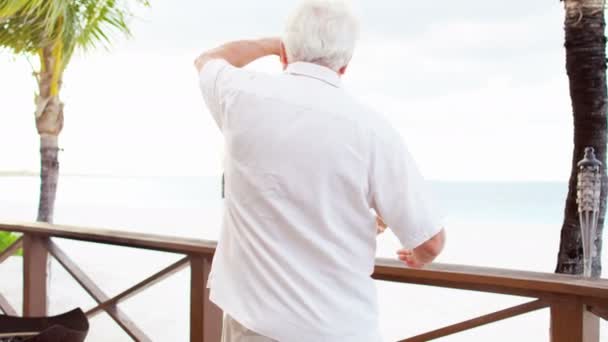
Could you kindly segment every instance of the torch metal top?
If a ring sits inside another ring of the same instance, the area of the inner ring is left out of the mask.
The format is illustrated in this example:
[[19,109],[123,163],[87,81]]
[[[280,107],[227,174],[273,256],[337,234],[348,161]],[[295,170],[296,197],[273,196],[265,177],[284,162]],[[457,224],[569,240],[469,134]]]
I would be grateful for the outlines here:
[[598,167],[602,165],[602,163],[595,157],[594,148],[592,147],[586,147],[585,150],[584,158],[580,161],[577,164],[579,168],[588,167]]

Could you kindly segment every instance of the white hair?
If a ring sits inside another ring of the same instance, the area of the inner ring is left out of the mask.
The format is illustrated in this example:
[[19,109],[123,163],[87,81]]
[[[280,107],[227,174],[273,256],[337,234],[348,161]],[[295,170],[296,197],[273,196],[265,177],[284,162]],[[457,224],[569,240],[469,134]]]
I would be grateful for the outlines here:
[[352,10],[348,0],[304,0],[289,18],[283,39],[287,56],[289,62],[307,62],[322,65],[337,71],[348,64],[352,57],[359,32],[359,23]]

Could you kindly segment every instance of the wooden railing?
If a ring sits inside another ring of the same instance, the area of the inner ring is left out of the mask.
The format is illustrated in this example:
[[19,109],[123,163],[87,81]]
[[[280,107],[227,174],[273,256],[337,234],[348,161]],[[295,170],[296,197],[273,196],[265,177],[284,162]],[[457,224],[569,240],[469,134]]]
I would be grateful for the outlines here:
[[[11,231],[21,233],[21,237],[0,255],[0,263],[23,246],[23,316],[38,316],[47,314],[47,265],[48,255],[54,257],[88,293],[98,304],[85,312],[90,318],[104,310],[134,341],[152,341],[151,337],[147,335],[123,312],[118,308],[118,304],[184,268],[189,266],[191,275],[190,292],[190,341],[203,342],[220,342],[222,313],[208,298],[206,283],[215,249],[215,242],[118,231],[32,223],[0,222],[0,231]],[[378,259],[373,277],[378,280],[520,296],[534,298],[530,302],[495,312],[402,340],[407,342],[428,341],[540,309],[550,308],[551,318],[551,342],[599,342],[599,317],[608,317],[608,281],[601,279],[592,280],[573,276],[467,266],[435,264],[425,269],[409,269],[396,260]],[[113,297],[106,295],[85,272],[58,247],[52,238],[60,238],[181,254],[183,258],[153,275]],[[16,311],[0,293],[0,312],[15,315]]]
[[[38,223],[0,223],[0,231],[11,231],[24,234],[0,255],[0,263],[15,252],[18,248],[23,247],[23,316],[43,316],[47,314],[47,265],[48,255],[54,257],[96,302],[96,306],[86,311],[87,318],[104,311],[135,341],[150,341],[154,340],[143,331],[118,307],[119,303],[135,295],[188,266],[191,274],[190,297],[190,341],[220,341],[222,313],[208,298],[207,281],[215,248],[215,242],[108,230],[61,226]],[[173,253],[185,255],[182,259],[163,269],[115,296],[110,298],[51,238],[60,238]],[[15,315],[16,311],[0,293],[0,311]]]

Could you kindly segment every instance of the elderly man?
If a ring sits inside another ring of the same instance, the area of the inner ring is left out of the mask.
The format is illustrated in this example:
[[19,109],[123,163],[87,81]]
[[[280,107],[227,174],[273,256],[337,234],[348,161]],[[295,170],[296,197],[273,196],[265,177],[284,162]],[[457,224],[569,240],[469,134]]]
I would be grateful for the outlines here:
[[[300,5],[290,18],[282,39],[273,38],[231,42],[202,54],[196,61],[203,97],[225,139],[225,208],[222,232],[213,263],[209,283],[211,298],[225,313],[222,341],[339,342],[381,342],[375,285],[372,277],[376,245],[376,218],[371,209],[377,213],[398,237],[404,249],[398,252],[398,257],[411,267],[421,267],[434,260],[444,246],[444,231],[428,202],[422,178],[398,133],[380,116],[360,104],[343,89],[341,79],[352,57],[358,33],[358,23],[345,0],[309,0]],[[285,73],[269,75],[241,68],[260,57],[279,55]]]

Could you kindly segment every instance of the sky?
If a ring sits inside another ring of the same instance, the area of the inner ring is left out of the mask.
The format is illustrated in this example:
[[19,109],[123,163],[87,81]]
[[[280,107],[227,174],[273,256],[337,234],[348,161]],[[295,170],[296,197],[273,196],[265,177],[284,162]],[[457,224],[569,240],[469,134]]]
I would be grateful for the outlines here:
[[[460,0],[413,1],[409,0],[352,0],[362,22],[362,36],[344,81],[347,89],[389,119],[402,135],[426,178],[453,181],[560,181],[568,178],[572,156],[572,123],[563,45],[563,7],[559,1],[521,0],[502,1]],[[65,104],[65,126],[60,138],[62,173],[143,176],[214,176],[221,172],[222,136],[204,107],[192,62],[200,52],[229,40],[280,35],[286,18],[298,0],[152,0],[150,8],[134,8],[138,16],[131,21],[133,36],[127,39],[117,35],[112,49],[77,53],[66,71],[62,93]],[[38,140],[33,120],[35,83],[27,59],[0,52],[0,170],[35,170],[39,169]],[[278,73],[282,70],[277,58],[265,58],[248,67],[263,72]]]

